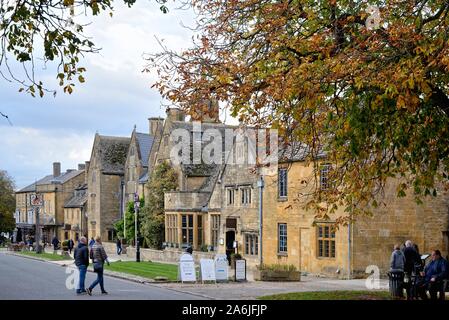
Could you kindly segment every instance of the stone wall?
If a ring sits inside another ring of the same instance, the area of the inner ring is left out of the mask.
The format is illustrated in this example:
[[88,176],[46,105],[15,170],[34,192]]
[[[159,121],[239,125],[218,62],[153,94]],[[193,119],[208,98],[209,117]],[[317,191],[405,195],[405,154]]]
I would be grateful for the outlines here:
[[440,187],[438,197],[427,197],[423,199],[423,204],[419,205],[415,202],[412,190],[408,190],[406,197],[400,198],[396,197],[397,180],[389,180],[385,188],[385,196],[381,199],[386,203],[373,210],[374,216],[361,218],[354,224],[354,246],[353,250],[354,260],[354,273],[359,274],[363,273],[368,265],[377,265],[383,274],[389,270],[389,260],[395,244],[403,245],[406,240],[410,240],[418,245],[420,253],[431,253],[432,250],[439,249],[444,257],[448,255],[447,232],[449,228],[449,194]]
[[[140,251],[141,261],[149,261],[171,263],[178,263],[181,255],[186,252],[178,249],[168,248],[164,250],[157,250],[145,248],[141,248]],[[193,251],[193,256],[195,263],[199,264],[200,259],[214,259],[216,253],[212,252],[203,252]],[[103,245],[105,249],[108,254],[116,254],[116,247],[115,243],[108,242],[104,242]],[[126,257],[128,258],[135,259],[136,251],[134,247],[130,246],[126,248]]]
[[121,179],[119,175],[111,175],[101,174],[101,186],[100,215],[101,217],[100,224],[97,224],[97,231],[101,236],[103,240],[107,240],[108,232],[109,229],[113,229],[113,225],[120,217],[120,204],[121,192],[120,187]]

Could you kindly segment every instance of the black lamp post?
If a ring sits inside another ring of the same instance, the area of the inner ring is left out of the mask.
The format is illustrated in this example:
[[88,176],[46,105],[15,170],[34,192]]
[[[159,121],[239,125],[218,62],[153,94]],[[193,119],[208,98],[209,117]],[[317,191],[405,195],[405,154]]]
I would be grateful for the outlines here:
[[134,195],[134,201],[135,221],[135,234],[136,254],[136,262],[140,262],[140,247],[138,235],[138,216],[140,204],[139,196],[136,192]]

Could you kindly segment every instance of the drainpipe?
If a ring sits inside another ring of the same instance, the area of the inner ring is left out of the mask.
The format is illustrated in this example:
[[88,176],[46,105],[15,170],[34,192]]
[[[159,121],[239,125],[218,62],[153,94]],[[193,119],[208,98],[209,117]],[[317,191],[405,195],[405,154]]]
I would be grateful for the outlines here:
[[262,232],[263,228],[263,196],[264,180],[262,175],[261,175],[257,183],[257,185],[259,189],[259,261],[261,266],[263,262],[263,244],[262,246],[263,240]]

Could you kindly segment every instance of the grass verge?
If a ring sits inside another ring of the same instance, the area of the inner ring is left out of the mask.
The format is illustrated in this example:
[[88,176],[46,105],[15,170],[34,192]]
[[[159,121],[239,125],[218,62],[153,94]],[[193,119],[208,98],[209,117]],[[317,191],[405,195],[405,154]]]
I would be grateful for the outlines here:
[[306,292],[299,292],[280,294],[258,297],[259,300],[391,300],[390,293],[387,291],[367,291],[328,291]]
[[32,251],[18,251],[14,253],[17,253],[23,255],[35,257],[40,258],[47,260],[55,261],[72,260],[74,260],[72,258],[68,258],[57,254],[49,253],[43,253],[37,254],[36,252]]
[[153,279],[156,277],[160,276],[168,278],[168,280],[177,280],[177,272],[178,268],[177,265],[149,262],[121,261],[116,262],[112,262],[109,267],[105,264],[105,269],[107,270],[119,272],[126,273],[146,278]]

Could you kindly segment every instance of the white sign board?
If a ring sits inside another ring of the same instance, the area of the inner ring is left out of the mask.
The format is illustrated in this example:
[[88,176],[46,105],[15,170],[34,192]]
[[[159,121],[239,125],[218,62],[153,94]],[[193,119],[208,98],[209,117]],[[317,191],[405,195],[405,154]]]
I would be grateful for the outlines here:
[[201,281],[216,281],[216,277],[215,270],[214,260],[210,259],[200,259],[200,267],[201,277]]
[[215,257],[215,268],[216,280],[219,281],[228,281],[228,262],[226,254],[217,254]]
[[196,274],[194,262],[193,257],[189,254],[182,254],[180,258],[178,270],[178,279],[182,282],[196,282]]
[[241,281],[246,280],[246,260],[240,259],[239,260],[235,260],[235,280],[237,281]]

